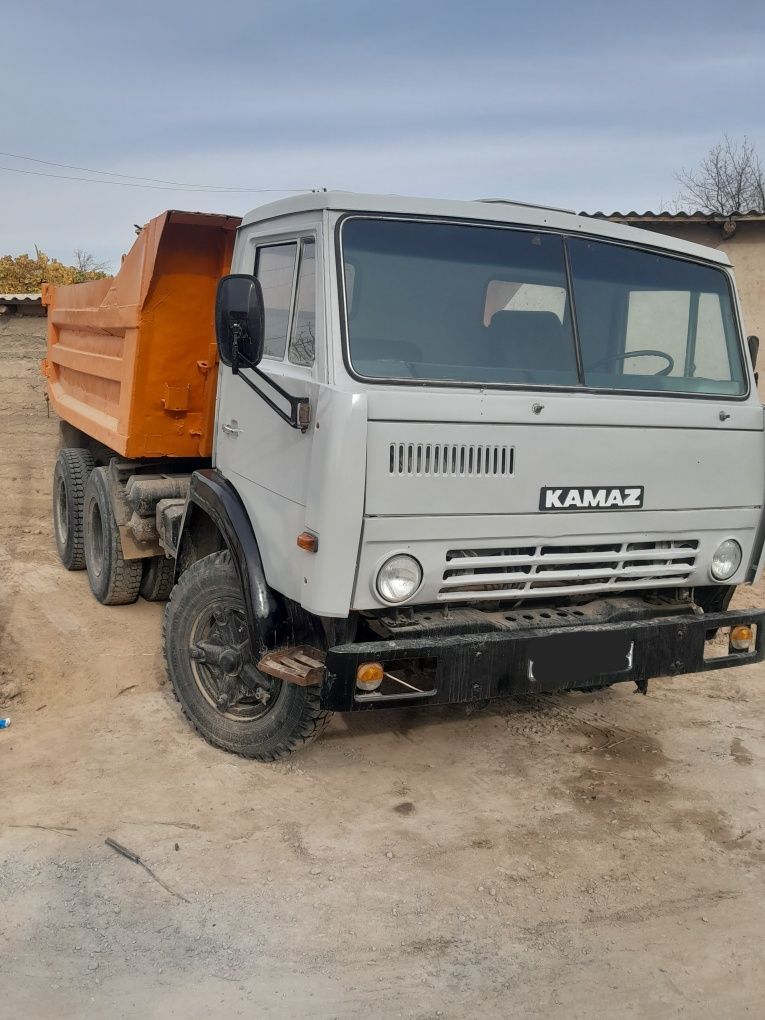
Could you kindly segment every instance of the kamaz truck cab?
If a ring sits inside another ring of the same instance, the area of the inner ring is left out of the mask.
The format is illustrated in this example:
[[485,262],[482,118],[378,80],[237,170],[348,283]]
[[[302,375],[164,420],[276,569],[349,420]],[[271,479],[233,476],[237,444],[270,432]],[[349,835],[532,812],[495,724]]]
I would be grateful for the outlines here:
[[[630,680],[643,692],[649,679],[761,661],[763,611],[729,612],[734,586],[753,582],[761,572],[764,542],[765,434],[754,369],[757,340],[745,337],[730,264],[718,250],[564,211],[499,201],[459,202],[329,192],[286,199],[252,211],[237,229],[230,274],[219,281],[215,318],[220,361],[211,459],[159,468],[183,492],[154,488],[157,551],[175,563],[175,583],[165,615],[168,673],[185,712],[206,740],[263,761],[296,750],[319,732],[329,713],[475,702],[527,692],[599,688]],[[723,627],[728,647],[711,658],[709,639]],[[119,482],[131,494],[131,468],[121,461]]]

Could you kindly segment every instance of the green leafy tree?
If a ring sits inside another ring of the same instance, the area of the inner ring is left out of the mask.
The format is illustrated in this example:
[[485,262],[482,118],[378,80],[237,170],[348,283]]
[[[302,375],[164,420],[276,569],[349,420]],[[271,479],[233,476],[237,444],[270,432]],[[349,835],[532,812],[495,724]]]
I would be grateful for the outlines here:
[[100,263],[88,252],[81,250],[75,251],[75,265],[66,265],[58,260],[52,259],[40,249],[35,248],[35,255],[23,254],[15,257],[10,255],[0,256],[0,293],[35,293],[40,291],[42,283],[65,284],[76,283],[105,278],[108,274],[108,263]]

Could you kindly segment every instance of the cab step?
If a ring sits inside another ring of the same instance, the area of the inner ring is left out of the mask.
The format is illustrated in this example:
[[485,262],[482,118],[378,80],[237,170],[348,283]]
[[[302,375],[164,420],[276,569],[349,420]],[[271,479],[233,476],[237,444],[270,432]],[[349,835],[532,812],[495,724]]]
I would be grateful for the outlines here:
[[309,686],[321,683],[324,671],[325,653],[317,648],[303,645],[279,649],[268,653],[261,658],[257,664],[257,669],[270,676],[302,686]]

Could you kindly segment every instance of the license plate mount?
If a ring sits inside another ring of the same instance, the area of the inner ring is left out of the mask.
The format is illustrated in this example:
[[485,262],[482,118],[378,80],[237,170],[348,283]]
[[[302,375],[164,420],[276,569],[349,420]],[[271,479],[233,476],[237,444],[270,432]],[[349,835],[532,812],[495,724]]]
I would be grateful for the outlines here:
[[[634,643],[628,636],[618,633],[581,633],[552,635],[539,642],[537,647],[530,651],[528,658],[527,678],[531,684],[542,686],[551,685],[567,687],[594,684],[601,678],[629,674],[634,664]],[[561,680],[567,681],[562,686]]]

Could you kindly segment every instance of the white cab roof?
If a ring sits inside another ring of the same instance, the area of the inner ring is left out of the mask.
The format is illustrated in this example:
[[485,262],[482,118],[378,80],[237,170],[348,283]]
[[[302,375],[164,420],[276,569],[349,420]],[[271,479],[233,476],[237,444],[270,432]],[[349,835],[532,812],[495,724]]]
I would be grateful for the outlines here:
[[557,209],[496,200],[467,201],[367,194],[337,191],[327,191],[297,195],[260,206],[245,215],[242,226],[292,214],[328,210],[344,212],[380,213],[501,223],[550,229],[630,242],[729,266],[729,258],[722,251],[666,235]]

